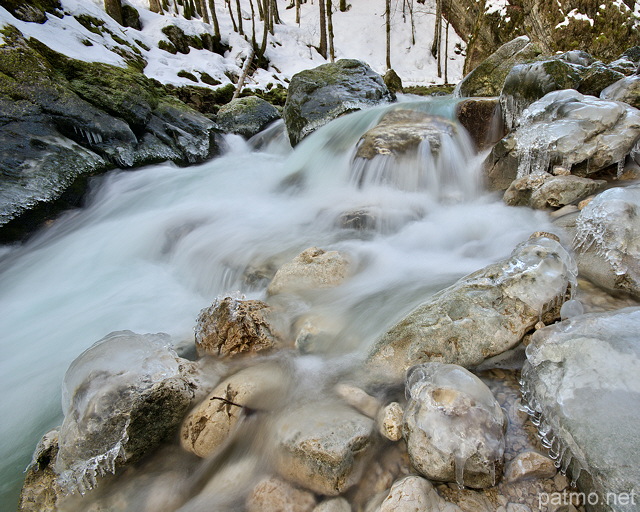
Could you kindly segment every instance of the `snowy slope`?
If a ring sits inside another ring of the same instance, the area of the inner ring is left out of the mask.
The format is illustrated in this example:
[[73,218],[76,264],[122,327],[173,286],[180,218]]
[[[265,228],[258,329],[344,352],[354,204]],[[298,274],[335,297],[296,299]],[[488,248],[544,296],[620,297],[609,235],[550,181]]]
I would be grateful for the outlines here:
[[[105,14],[102,0],[60,0],[66,15],[61,19],[48,15],[49,20],[43,25],[18,21],[0,6],[0,25],[12,24],[27,36],[36,38],[53,49],[74,58],[123,66],[126,61],[113,50],[131,50],[112,38],[107,31],[97,34],[88,30],[74,19],[73,15],[86,14],[105,21],[104,27],[136,49],[146,61],[145,74],[164,83],[178,85],[194,85],[193,81],[176,75],[181,69],[199,77],[202,71],[219,81],[221,87],[231,82],[230,76],[238,76],[251,45],[233,30],[231,20],[222,1],[217,2],[217,11],[223,42],[231,47],[224,57],[205,50],[191,49],[190,53],[173,55],[158,48],[158,41],[167,39],[161,30],[167,25],[178,25],[187,35],[213,34],[212,27],[198,19],[187,20],[173,13],[161,15],[148,11],[148,0],[124,0],[138,10],[143,27],[140,31],[119,25]],[[275,26],[275,34],[270,36],[266,55],[272,64],[268,70],[259,70],[247,80],[246,87],[263,89],[269,84],[286,84],[294,73],[326,63],[313,46],[319,45],[318,1],[309,0],[302,5],[300,27],[295,22],[295,9],[286,9],[290,0],[277,0],[283,23]],[[415,46],[411,44],[411,25],[408,10],[403,16],[403,0],[392,0],[391,64],[406,85],[424,85],[444,83],[443,77],[438,79],[435,60],[430,53],[434,30],[433,0],[421,5],[414,1]],[[336,58],[354,58],[364,60],[382,75],[385,71],[385,0],[351,0],[349,12],[334,12],[334,25]],[[464,44],[451,28],[448,37],[448,80],[452,83],[460,81],[464,57],[459,53]],[[249,0],[241,0],[245,31],[251,33]],[[256,38],[260,42],[262,33],[261,23],[256,18]],[[199,81],[200,86],[211,87]]]

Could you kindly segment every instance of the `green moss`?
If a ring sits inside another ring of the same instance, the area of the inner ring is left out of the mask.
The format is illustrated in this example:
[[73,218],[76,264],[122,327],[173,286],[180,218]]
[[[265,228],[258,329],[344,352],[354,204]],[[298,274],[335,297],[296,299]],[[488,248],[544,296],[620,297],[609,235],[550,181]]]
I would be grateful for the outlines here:
[[423,96],[439,96],[448,95],[452,93],[454,86],[452,85],[436,85],[432,86],[408,86],[404,87],[404,92],[408,94],[413,94]]
[[86,39],[81,40],[82,44],[88,47],[93,46],[93,44],[90,40]]
[[176,48],[173,44],[169,42],[164,40],[160,40],[158,43],[158,48],[162,50],[166,51],[174,55],[178,53],[178,52]]
[[282,85],[278,84],[277,86],[267,90],[267,91],[249,89],[245,89],[241,92],[240,97],[245,97],[256,96],[266,101],[275,106],[284,106],[287,96],[287,90]]
[[147,51],[151,50],[150,49],[147,45],[142,42],[142,41],[135,39],[134,42],[141,48]]
[[104,21],[94,17],[85,14],[74,16],[74,17],[82,26],[91,32],[96,34],[101,35],[103,31]]
[[177,74],[177,76],[190,80],[197,83],[199,81],[197,77],[193,74],[184,70],[180,70]]
[[222,83],[221,82],[215,79],[205,72],[200,72],[200,77],[202,82],[209,85],[214,86],[219,85]]

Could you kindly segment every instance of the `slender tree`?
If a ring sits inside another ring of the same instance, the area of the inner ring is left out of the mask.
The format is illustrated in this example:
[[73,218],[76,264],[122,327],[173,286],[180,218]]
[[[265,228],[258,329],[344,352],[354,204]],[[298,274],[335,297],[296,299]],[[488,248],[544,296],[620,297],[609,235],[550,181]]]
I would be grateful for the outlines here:
[[386,65],[388,70],[391,69],[391,16],[391,0],[386,0],[385,12],[386,26]]
[[320,41],[318,50],[321,56],[326,59],[327,57],[327,48],[326,13],[326,8],[325,0],[318,0],[320,17],[319,21],[320,35]]
[[258,56],[259,61],[263,57],[266,50],[267,43],[268,39],[269,27],[270,17],[271,19],[270,10],[270,0],[263,0],[263,7],[262,5],[263,12],[263,32],[262,41]]
[[442,77],[440,52],[441,42],[442,20],[442,0],[436,0],[436,13],[435,18],[434,37],[432,45],[431,52],[433,57],[437,57],[437,73],[438,77]]
[[236,8],[238,19],[238,32],[240,35],[244,35],[243,25],[242,18],[242,14],[240,4],[240,0],[236,0]]
[[233,14],[233,10],[231,4],[231,0],[224,0],[227,5],[230,17],[232,22],[234,32],[238,32],[238,28]]
[[220,37],[220,30],[217,16],[215,4],[215,0],[209,0],[209,4],[211,13],[211,17],[213,25],[215,38],[216,37],[219,41]]
[[255,52],[255,50],[257,45],[256,38],[255,14],[255,9],[253,0],[249,0],[250,4],[251,11],[252,29],[252,46]]
[[210,24],[210,20],[207,7],[206,0],[197,0],[203,20],[204,23]]
[[273,22],[271,26],[273,31],[273,24],[279,24],[283,23],[279,15],[279,12],[276,0],[272,0],[271,3],[271,9]]
[[445,33],[444,56],[444,80],[446,85],[448,82],[448,52],[449,32],[449,28],[450,22],[445,18]]
[[326,3],[327,18],[328,32],[328,36],[329,54],[331,62],[335,62],[334,39],[333,21],[332,14],[333,7],[332,4],[332,0],[326,0],[327,4]]
[[300,24],[300,11],[301,1],[299,0],[295,0],[296,18],[296,22],[299,26]]
[[339,10],[342,12],[346,12],[348,9],[347,0],[340,0],[339,5]]

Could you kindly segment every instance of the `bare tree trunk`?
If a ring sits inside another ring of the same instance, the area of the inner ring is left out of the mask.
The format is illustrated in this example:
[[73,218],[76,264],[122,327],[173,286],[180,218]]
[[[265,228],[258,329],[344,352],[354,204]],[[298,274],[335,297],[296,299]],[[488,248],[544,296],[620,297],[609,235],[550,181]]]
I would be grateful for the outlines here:
[[207,7],[206,0],[196,0],[199,2],[200,10],[202,14],[203,22],[209,24],[210,24],[210,20]]
[[211,12],[211,16],[214,30],[214,34],[216,38],[220,39],[220,30],[216,11],[215,4],[215,0],[209,0],[209,4]]
[[342,12],[346,12],[348,8],[347,4],[347,0],[340,0],[339,5],[339,10]]
[[122,8],[120,0],[104,0],[104,4],[106,13],[122,26],[123,24]]
[[149,10],[155,13],[163,14],[163,11],[160,2],[160,0],[150,0],[149,3]]
[[300,0],[295,0],[296,18],[296,22],[299,26],[300,24],[300,4],[301,6]]
[[263,0],[263,34],[262,41],[259,53],[259,59],[263,57],[266,50],[267,43],[268,39],[270,14],[270,0]]
[[242,17],[241,9],[240,4],[240,0],[236,0],[236,7],[238,19],[238,31],[240,35],[244,35]]
[[331,62],[335,62],[334,37],[333,25],[332,14],[332,0],[326,0],[327,4],[326,6],[327,12],[328,35],[329,53],[330,58]]
[[232,100],[236,99],[240,94],[244,85],[247,75],[253,61],[254,57],[254,50],[252,46],[249,54],[246,59],[244,63],[242,73],[238,81],[236,88],[232,97]]
[[416,43],[415,34],[415,24],[413,7],[413,0],[409,0],[409,8],[411,27],[411,43],[414,47]]
[[444,57],[444,80],[446,85],[448,82],[448,52],[449,30],[449,25],[450,25],[449,21],[445,19],[445,34]]
[[237,23],[236,25],[235,19],[233,14],[233,10],[231,4],[231,0],[224,0],[227,5],[230,17],[232,22],[234,32],[238,32]]
[[318,50],[321,56],[326,59],[327,57],[327,44],[326,23],[326,19],[325,0],[318,0],[320,16],[319,24],[320,32],[320,41]]
[[258,10],[260,21],[263,21],[264,19],[263,4],[263,0],[257,0]]
[[390,18],[391,0],[386,0],[385,14],[386,22],[386,62],[387,70],[391,69],[391,55],[390,51],[391,41],[391,23]]
[[[255,51],[256,45],[256,37],[255,16],[255,11],[254,4],[253,0],[249,0],[250,2],[251,13],[252,23],[252,46]],[[258,0],[259,3],[260,0]]]
[[436,12],[435,19],[434,38],[432,46],[431,51],[433,57],[437,57],[437,73],[438,77],[442,77],[441,66],[440,52],[441,40],[442,16],[442,0],[436,0]]
[[272,0],[271,6],[272,16],[273,21],[271,25],[272,30],[273,32],[273,24],[279,24],[283,23],[279,15],[279,12],[276,0]]

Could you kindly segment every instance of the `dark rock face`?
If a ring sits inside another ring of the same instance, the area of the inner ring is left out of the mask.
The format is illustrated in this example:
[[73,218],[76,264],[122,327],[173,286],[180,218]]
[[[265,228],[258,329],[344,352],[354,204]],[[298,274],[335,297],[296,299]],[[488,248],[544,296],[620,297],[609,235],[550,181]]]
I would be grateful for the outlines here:
[[330,121],[344,114],[379,104],[394,101],[394,97],[389,91],[381,76],[375,73],[367,64],[357,60],[343,59],[331,64],[325,64],[313,69],[300,72],[292,78],[283,114],[292,147],[296,145],[305,137]]
[[245,97],[234,100],[220,108],[216,120],[222,129],[228,132],[239,134],[246,138],[249,138],[263,130],[272,122],[280,119],[280,115],[277,109],[266,101],[255,96]]
[[[131,167],[168,160],[183,164],[198,163],[217,153],[216,124],[168,95],[160,85],[134,70],[101,64],[76,61],[54,52],[37,41],[26,41],[16,29],[5,35],[5,44],[0,50],[0,103],[3,107],[0,117],[0,226],[47,203],[47,210],[56,210],[50,203],[61,198],[65,192],[90,176],[114,167]],[[22,226],[19,218],[7,229],[3,229],[1,239],[8,240],[33,226]]]
[[497,98],[469,98],[460,102],[456,108],[456,116],[462,126],[466,129],[474,143],[477,150],[480,151],[490,148],[492,146],[506,135],[503,122],[502,121],[501,108]]

